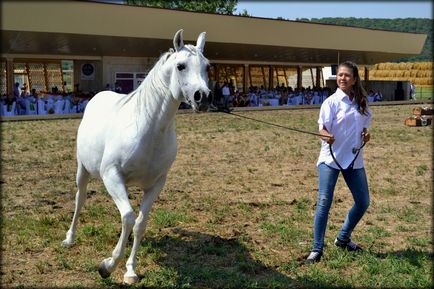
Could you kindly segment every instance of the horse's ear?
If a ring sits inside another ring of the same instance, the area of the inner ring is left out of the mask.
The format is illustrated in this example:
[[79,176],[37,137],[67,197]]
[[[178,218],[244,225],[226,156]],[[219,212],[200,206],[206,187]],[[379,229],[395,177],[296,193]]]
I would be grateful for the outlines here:
[[196,48],[202,52],[203,52],[204,46],[205,44],[206,32],[202,32],[198,37],[197,41]]
[[182,33],[183,35],[183,29],[181,29],[177,31],[174,37],[173,43],[174,45],[174,47],[177,52],[182,49],[182,48],[184,45],[183,38]]

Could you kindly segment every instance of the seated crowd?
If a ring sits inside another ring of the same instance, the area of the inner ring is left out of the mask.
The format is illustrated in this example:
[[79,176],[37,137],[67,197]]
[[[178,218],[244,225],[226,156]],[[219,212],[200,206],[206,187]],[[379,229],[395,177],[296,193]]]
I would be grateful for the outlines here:
[[214,96],[213,104],[222,104],[227,107],[237,107],[280,106],[316,104],[320,104],[331,94],[331,90],[327,87],[321,88],[314,87],[314,88],[299,88],[294,89],[291,87],[287,87],[282,84],[270,90],[265,89],[263,86],[259,87],[250,87],[248,93],[241,93],[226,83],[224,83],[221,89],[217,83],[213,92]]
[[[263,86],[259,87],[250,87],[248,93],[241,93],[235,89],[232,85],[225,82],[221,88],[218,84],[216,84],[213,91],[213,105],[219,107],[248,107],[271,106],[285,106],[302,105],[321,104],[329,96],[333,93],[329,87],[310,87],[304,88],[304,87],[293,89],[291,86],[287,87],[282,84],[270,90],[264,88]],[[368,96],[368,101],[371,102],[382,101],[382,92],[370,90]]]
[[0,115],[4,116],[27,115],[63,114],[76,113],[82,113],[84,110],[89,100],[94,96],[93,92],[84,93],[80,92],[78,93],[70,93],[60,92],[56,86],[52,88],[51,92],[41,93],[37,94],[36,89],[32,89],[30,93],[24,87],[20,93],[9,94],[9,95],[4,94],[1,99],[0,104]]
[[[217,83],[213,91],[213,105],[217,107],[249,107],[272,106],[285,106],[298,105],[321,104],[328,96],[332,94],[331,89],[327,87],[319,88],[299,88],[285,87],[283,84],[272,89],[268,90],[263,87],[250,87],[248,93],[241,93],[235,89],[232,85],[225,82],[221,88]],[[70,93],[60,92],[57,87],[53,87],[51,92],[37,94],[35,88],[29,93],[25,87],[20,91],[15,89],[13,94],[3,95],[0,102],[0,115],[4,116],[25,115],[65,114],[74,113],[83,113],[88,102],[96,93],[92,92],[81,92],[76,84],[76,92]],[[368,102],[382,101],[382,92],[370,90],[368,96]],[[182,103],[180,108],[190,108],[187,104]],[[111,89],[119,92],[117,89]]]

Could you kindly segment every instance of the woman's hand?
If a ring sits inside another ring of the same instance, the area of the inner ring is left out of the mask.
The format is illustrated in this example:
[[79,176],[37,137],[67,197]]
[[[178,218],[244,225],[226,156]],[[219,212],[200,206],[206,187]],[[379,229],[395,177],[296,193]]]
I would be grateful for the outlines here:
[[333,144],[335,140],[334,136],[330,134],[329,133],[329,137],[324,139],[328,144]]
[[320,132],[321,136],[322,134],[321,139],[324,141],[329,144],[333,144],[335,140],[334,136],[328,132],[325,128],[321,129]]
[[362,133],[362,137],[364,142],[367,143],[370,139],[370,134],[367,129],[364,129]]

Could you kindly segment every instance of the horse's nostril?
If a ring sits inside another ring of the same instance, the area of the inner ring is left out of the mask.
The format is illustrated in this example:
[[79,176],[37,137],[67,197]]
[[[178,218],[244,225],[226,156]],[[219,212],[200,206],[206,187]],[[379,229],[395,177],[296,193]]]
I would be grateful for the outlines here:
[[209,97],[206,92],[202,92],[202,98],[204,101],[208,101]]
[[199,102],[202,98],[201,92],[200,91],[196,91],[194,95],[194,100],[197,102]]

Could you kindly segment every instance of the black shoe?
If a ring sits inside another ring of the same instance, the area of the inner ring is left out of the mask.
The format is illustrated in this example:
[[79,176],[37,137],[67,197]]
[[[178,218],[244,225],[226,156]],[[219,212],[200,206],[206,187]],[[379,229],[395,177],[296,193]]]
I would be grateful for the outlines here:
[[363,249],[358,245],[350,240],[346,241],[342,241],[337,238],[336,239],[334,243],[336,246],[349,251],[362,251]]
[[322,252],[312,251],[305,261],[306,264],[311,264],[319,262],[323,254]]

